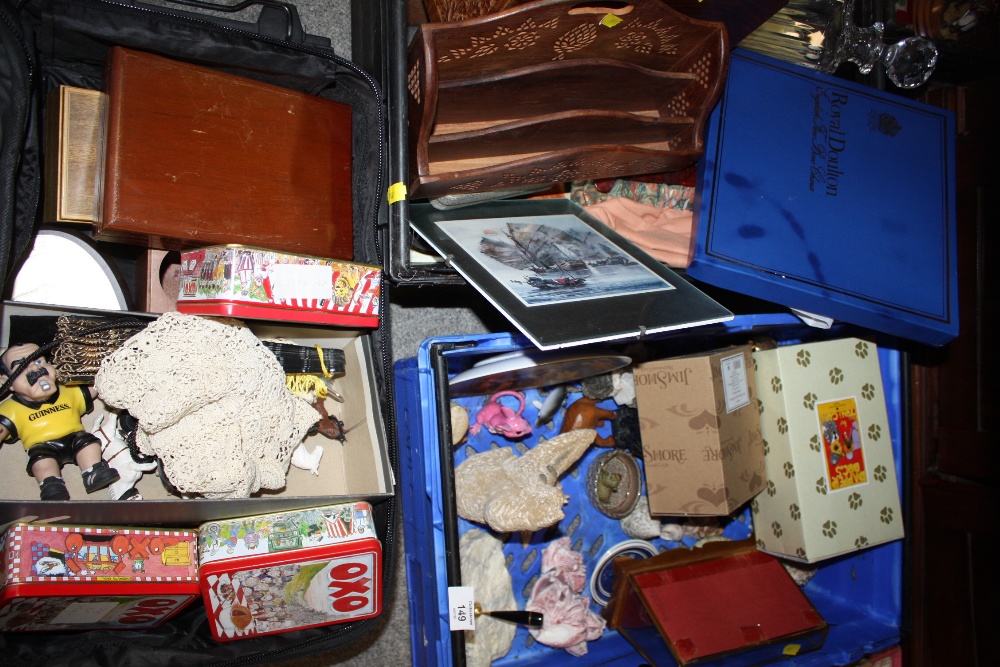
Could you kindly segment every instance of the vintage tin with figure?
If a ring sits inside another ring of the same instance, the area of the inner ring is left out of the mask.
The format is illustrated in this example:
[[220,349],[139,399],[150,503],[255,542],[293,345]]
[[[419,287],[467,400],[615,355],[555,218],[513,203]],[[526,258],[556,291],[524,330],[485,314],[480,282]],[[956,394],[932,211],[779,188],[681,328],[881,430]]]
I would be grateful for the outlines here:
[[0,630],[21,632],[102,629],[136,629],[156,627],[198,598],[197,533],[193,531],[156,528],[124,528],[18,523],[10,527],[2,536],[2,571],[0,575]]
[[205,523],[199,529],[199,551],[202,593],[208,613],[212,635],[217,641],[228,641],[358,620],[379,615],[382,609],[381,545],[376,536],[371,506],[364,501]]

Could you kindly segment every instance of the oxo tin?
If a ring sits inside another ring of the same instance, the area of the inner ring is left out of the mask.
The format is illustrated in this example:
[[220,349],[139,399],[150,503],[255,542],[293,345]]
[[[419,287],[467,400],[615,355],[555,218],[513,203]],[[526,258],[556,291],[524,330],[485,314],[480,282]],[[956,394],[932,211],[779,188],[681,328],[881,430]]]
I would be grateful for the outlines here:
[[2,572],[0,576],[0,631],[48,631],[151,628],[159,625],[198,597],[197,534],[193,531],[146,528],[120,528],[43,524],[14,524],[2,537]]
[[381,546],[376,536],[370,504],[357,502],[205,523],[199,529],[201,586],[213,636],[217,641],[227,641],[358,620],[379,615],[382,609]]

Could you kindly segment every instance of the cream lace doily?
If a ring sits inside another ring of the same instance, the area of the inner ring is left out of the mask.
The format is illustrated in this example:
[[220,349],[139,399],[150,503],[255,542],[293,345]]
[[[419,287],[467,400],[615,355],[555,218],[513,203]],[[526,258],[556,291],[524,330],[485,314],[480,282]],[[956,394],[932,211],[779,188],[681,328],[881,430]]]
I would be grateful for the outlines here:
[[141,453],[160,457],[168,480],[181,494],[197,494],[210,498],[244,498],[260,489],[282,489],[293,451],[320,416],[313,407],[286,388],[284,371],[274,356],[243,324],[172,312],[161,316],[103,360],[94,382],[100,397],[109,406],[128,410],[140,423],[136,441]]

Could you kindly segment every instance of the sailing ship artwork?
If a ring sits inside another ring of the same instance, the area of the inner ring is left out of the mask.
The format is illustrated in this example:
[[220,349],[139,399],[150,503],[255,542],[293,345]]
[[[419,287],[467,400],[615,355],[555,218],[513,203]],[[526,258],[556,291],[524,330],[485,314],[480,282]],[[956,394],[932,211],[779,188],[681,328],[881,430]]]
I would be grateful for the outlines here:
[[574,215],[548,215],[529,218],[497,218],[439,221],[437,225],[476,260],[478,265],[499,281],[526,306],[536,306],[554,303],[675,289],[672,285]]

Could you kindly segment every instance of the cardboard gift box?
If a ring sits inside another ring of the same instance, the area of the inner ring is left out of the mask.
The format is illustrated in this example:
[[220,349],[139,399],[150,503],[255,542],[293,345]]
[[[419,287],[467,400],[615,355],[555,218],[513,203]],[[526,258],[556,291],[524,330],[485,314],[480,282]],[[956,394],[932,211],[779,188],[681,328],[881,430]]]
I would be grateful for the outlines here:
[[364,501],[207,523],[199,528],[202,591],[213,637],[219,641],[228,641],[370,618],[382,613],[381,545],[376,536],[371,506]]
[[670,550],[648,559],[619,558],[614,561],[613,596],[605,612],[610,627],[622,634],[651,665],[724,664],[725,659],[735,653],[754,652],[738,664],[762,664],[820,648],[825,640],[828,624],[775,558],[754,548],[751,539],[732,542],[714,542],[694,550]]
[[152,528],[111,528],[84,526],[21,523],[13,525],[3,536],[0,578],[0,631],[50,631],[151,628],[161,624],[199,596],[197,552],[197,534],[193,531]]
[[756,398],[756,385],[750,345],[743,345],[697,354],[636,364],[633,368],[644,458],[646,485],[651,515],[727,515],[761,491],[766,483],[763,449]]
[[219,315],[346,326],[378,327],[380,305],[381,268],[370,265],[231,244],[181,252],[181,284],[176,306],[178,311],[191,314]]
[[813,562],[904,537],[903,524],[885,396],[876,345],[863,340],[849,338],[786,346],[754,352],[768,482],[767,487],[751,504],[758,548],[804,562]]

